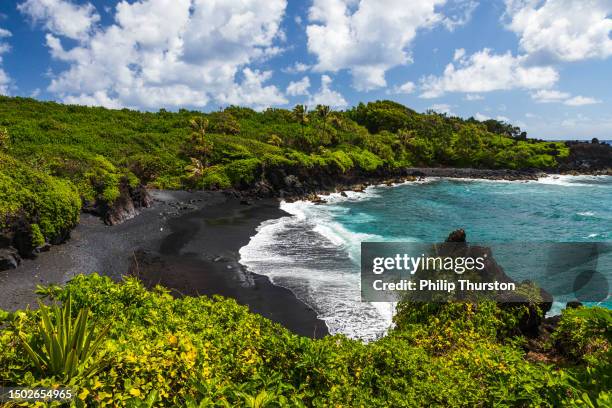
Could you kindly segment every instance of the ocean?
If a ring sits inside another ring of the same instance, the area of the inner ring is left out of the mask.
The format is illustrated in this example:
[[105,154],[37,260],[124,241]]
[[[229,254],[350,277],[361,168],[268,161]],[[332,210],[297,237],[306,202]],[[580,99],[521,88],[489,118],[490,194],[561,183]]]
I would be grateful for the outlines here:
[[[324,197],[329,203],[321,205],[306,202],[282,203],[280,207],[291,215],[262,223],[248,245],[240,249],[241,261],[250,271],[267,276],[276,284],[290,289],[300,299],[313,308],[326,323],[331,333],[339,333],[368,341],[382,336],[391,326],[394,307],[393,303],[368,303],[360,301],[360,245],[362,241],[389,241],[442,242],[452,230],[464,228],[469,242],[477,243],[548,242],[612,242],[612,176],[552,176],[536,181],[500,181],[432,178],[390,187],[382,186],[369,187],[364,193],[347,192],[347,198],[335,193]],[[505,263],[496,258],[509,275],[520,281],[533,271],[507,270]],[[552,313],[558,313],[567,300],[573,300],[569,297],[556,298]],[[610,298],[603,303],[610,307]],[[606,268],[607,277],[612,272]]]

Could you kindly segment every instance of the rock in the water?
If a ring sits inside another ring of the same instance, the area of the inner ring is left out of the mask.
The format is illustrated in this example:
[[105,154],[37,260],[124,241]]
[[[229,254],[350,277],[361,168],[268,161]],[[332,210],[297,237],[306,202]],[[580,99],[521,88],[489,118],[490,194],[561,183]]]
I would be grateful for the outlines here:
[[447,239],[446,238],[446,242],[455,242],[457,243],[466,242],[466,234],[464,230],[463,229],[459,229],[450,233]]

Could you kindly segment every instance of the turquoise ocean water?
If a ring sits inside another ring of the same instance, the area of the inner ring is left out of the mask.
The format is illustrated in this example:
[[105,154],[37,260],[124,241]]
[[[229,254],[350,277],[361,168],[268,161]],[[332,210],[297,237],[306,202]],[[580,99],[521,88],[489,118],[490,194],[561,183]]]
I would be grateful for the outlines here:
[[[326,197],[328,204],[318,205],[307,202],[283,203],[282,207],[290,216],[264,222],[249,244],[241,250],[241,260],[251,271],[269,276],[274,283],[289,288],[301,299],[312,307],[327,324],[331,332],[369,340],[384,334],[390,325],[394,304],[360,302],[359,279],[360,245],[362,241],[402,241],[441,242],[452,230],[465,228],[469,242],[486,244],[531,243],[536,249],[539,243],[564,242],[595,242],[608,243],[612,241],[612,177],[576,176],[545,177],[537,182],[514,182],[432,178],[421,182],[407,183],[391,187],[384,186],[368,188],[365,193],[349,193],[347,198],[335,193]],[[495,257],[509,275],[518,280],[534,278],[534,274],[543,273],[515,262],[500,249],[496,253],[493,245]],[[598,270],[610,281],[612,254],[606,254],[600,261]],[[575,297],[572,293],[556,296],[553,313],[557,313],[565,302]],[[600,304],[611,307],[610,298]]]

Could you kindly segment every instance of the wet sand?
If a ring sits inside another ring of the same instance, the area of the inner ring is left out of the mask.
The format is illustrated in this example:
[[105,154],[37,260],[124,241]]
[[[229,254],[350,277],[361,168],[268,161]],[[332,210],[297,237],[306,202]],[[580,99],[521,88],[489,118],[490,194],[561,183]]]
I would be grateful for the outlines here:
[[140,215],[122,224],[110,227],[103,224],[99,218],[83,213],[80,224],[65,244],[53,246],[50,251],[41,254],[34,260],[24,260],[18,269],[0,272],[0,308],[7,310],[21,309],[36,304],[35,287],[39,284],[63,284],[77,274],[98,272],[117,280],[129,273],[136,275],[148,286],[160,284],[169,288],[177,295],[220,295],[236,299],[238,303],[249,306],[250,310],[281,324],[297,334],[317,338],[328,334],[327,328],[312,309],[299,300],[287,289],[273,285],[267,277],[250,273],[239,262],[239,249],[247,243],[261,222],[286,215],[274,200],[261,200],[249,205],[241,205],[238,199],[214,192],[152,191],[155,202],[151,208],[144,209]]

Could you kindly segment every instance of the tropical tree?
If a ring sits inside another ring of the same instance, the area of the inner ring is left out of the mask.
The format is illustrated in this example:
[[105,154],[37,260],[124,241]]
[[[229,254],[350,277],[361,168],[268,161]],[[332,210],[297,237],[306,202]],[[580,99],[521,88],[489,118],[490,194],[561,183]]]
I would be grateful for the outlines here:
[[331,110],[329,106],[325,105],[317,105],[315,109],[317,115],[321,121],[322,122],[322,126],[323,134],[326,134],[326,126]]
[[302,136],[304,139],[305,135],[305,127],[308,122],[308,110],[307,106],[303,105],[296,105],[293,110],[293,116],[296,121],[301,125],[302,132]]
[[206,131],[210,122],[202,116],[198,116],[200,117],[195,117],[190,120],[190,127],[192,131],[192,140],[198,141],[203,144],[206,139]]
[[281,146],[283,142],[281,138],[277,135],[276,134],[272,134],[267,141],[268,144],[279,147]]
[[191,139],[194,153],[201,157],[204,167],[208,166],[208,161],[213,149],[213,143],[207,136],[206,132],[209,124],[208,120],[202,116],[201,116],[190,119]]
[[201,161],[195,158],[190,158],[191,162],[191,164],[185,167],[185,169],[188,173],[189,174],[189,178],[194,179],[198,179],[202,177],[204,173],[205,166],[203,165]]

